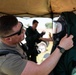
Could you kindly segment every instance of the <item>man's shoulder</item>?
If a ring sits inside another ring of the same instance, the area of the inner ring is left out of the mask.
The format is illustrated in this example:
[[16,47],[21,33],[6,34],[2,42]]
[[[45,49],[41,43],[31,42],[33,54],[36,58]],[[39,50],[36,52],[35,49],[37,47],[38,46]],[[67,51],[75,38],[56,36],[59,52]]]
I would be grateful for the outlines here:
[[26,31],[28,29],[32,29],[32,27],[30,25],[27,29],[26,27]]
[[[9,54],[5,56],[1,56],[0,58],[0,62],[1,68],[4,72],[5,70],[7,74],[8,73],[10,75],[11,72],[11,75],[21,75],[21,74],[27,63],[27,60],[23,60],[20,56],[12,54]],[[9,69],[9,73],[8,71]],[[9,67],[8,68],[8,66],[9,66]],[[5,69],[5,67],[6,67],[6,68]]]
[[27,33],[32,34],[34,32],[32,27],[30,26],[26,29],[26,33],[25,31],[26,35]]

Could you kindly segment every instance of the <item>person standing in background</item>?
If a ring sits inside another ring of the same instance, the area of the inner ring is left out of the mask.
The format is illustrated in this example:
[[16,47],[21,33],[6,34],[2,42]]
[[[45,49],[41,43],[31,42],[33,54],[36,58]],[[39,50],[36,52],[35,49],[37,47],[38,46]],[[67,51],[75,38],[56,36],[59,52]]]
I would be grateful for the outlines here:
[[41,42],[42,41],[51,41],[53,39],[49,38],[45,38],[41,37],[46,33],[44,32],[39,33],[36,28],[37,28],[39,22],[37,20],[33,20],[32,25],[33,26],[29,26],[26,30],[25,35],[26,33],[26,42],[28,49],[28,54],[27,54],[29,59],[35,62],[36,62],[36,57],[38,54],[37,48],[36,44]]

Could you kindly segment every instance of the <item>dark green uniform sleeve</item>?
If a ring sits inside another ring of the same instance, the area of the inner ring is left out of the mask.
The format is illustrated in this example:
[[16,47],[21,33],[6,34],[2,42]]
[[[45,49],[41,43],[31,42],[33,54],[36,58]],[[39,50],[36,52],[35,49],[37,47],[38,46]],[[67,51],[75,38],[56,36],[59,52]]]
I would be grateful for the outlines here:
[[57,75],[71,75],[73,68],[73,61],[75,60],[76,62],[76,49],[72,48],[72,49],[64,53],[60,59],[57,65],[54,70],[54,74]]
[[67,75],[66,71],[66,67],[68,66],[66,66],[67,62],[65,65],[65,61],[66,62],[63,57],[62,56],[54,70],[54,74],[57,75]]

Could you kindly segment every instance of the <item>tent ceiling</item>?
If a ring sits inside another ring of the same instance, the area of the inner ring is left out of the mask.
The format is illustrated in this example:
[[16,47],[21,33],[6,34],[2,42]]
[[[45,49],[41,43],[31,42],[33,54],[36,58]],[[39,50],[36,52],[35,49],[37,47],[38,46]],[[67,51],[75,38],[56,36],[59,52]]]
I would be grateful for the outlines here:
[[4,13],[8,14],[12,14],[20,16],[25,16],[29,17],[40,16],[50,17],[50,13],[52,12],[53,13],[60,13],[64,11],[71,11],[76,10],[76,0],[7,0],[9,1],[5,0],[0,0],[0,14],[6,14]]
[[71,11],[76,10],[76,0],[56,0],[58,1],[54,0],[51,0],[51,5],[53,12],[59,13],[65,11]]

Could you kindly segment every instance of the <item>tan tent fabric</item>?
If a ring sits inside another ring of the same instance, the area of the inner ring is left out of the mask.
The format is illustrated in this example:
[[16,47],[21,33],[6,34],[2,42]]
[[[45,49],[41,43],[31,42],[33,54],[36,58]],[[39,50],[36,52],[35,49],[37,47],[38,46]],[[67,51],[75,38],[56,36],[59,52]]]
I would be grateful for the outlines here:
[[0,0],[0,12],[11,14],[16,14],[25,13],[23,14],[27,13],[26,14],[28,13],[36,15],[42,15],[50,13],[49,12],[48,1],[50,0],[7,0],[9,1],[5,0]]
[[76,10],[76,0],[0,0],[0,14],[6,13],[9,14],[13,14],[21,16],[26,16],[30,17],[39,16],[43,16],[50,17],[51,10],[53,13],[60,13],[64,11],[71,11]]
[[76,10],[76,0],[51,0],[51,5],[53,12],[59,13],[65,11],[71,11]]
[[0,0],[0,12],[8,13],[13,14],[17,13],[21,13],[25,12],[26,13],[27,12],[25,7],[26,3],[26,0]]
[[49,10],[48,5],[48,0],[27,0],[27,12],[32,14],[36,14],[40,15],[49,13],[49,12],[48,8]]

